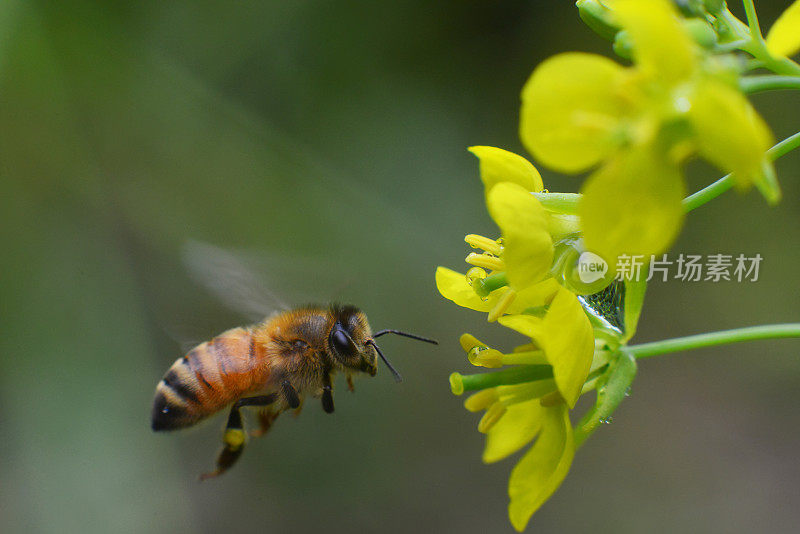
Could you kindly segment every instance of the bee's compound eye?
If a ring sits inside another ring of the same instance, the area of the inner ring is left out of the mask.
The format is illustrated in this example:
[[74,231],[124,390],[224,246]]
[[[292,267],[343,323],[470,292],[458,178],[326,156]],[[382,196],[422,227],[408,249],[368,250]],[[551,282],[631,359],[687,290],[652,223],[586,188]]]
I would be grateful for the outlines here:
[[339,323],[336,323],[330,334],[330,342],[335,351],[344,356],[354,355],[357,351],[353,342],[343,329]]

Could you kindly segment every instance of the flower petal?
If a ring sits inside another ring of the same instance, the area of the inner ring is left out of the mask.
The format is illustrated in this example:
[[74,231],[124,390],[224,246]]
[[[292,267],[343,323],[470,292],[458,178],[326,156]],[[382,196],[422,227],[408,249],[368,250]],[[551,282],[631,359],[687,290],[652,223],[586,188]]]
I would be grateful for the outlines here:
[[512,315],[501,317],[498,321],[503,325],[530,337],[544,352],[548,362],[552,365],[554,378],[559,391],[570,408],[574,407],[590,369],[594,351],[594,338],[591,324],[574,294],[564,288],[559,288],[543,319],[527,315]]
[[699,150],[702,156],[725,171],[733,173],[739,185],[744,186],[751,184],[761,176],[765,153],[771,144],[772,137],[766,124],[742,93],[715,79],[706,79],[697,84],[691,99],[692,103],[688,115],[695,132]]
[[557,281],[552,278],[548,278],[540,282],[529,286],[517,292],[515,300],[511,304],[506,311],[507,314],[516,314],[521,313],[530,308],[536,308],[541,307],[550,302],[560,287]]
[[696,64],[694,43],[681,23],[679,14],[668,0],[617,0],[612,4],[617,21],[627,32],[633,44],[633,55],[637,68],[649,76],[656,77],[666,82],[673,82],[688,78],[695,68]]
[[486,443],[482,458],[484,463],[492,463],[503,459],[519,450],[530,442],[538,433],[542,426],[544,411],[538,399],[533,399],[528,401],[509,406],[505,414],[487,433]]
[[491,295],[485,300],[480,298],[469,284],[463,274],[441,266],[437,268],[435,277],[437,288],[442,296],[463,307],[482,312],[489,312],[495,304],[498,297]]
[[788,57],[797,53],[800,49],[800,0],[796,0],[793,4],[786,9],[779,17],[770,29],[766,38],[767,47],[770,53],[775,56],[784,56]]
[[604,158],[615,146],[613,134],[625,113],[629,111],[630,102],[623,98],[620,87],[628,77],[626,69],[611,60],[598,55],[582,53],[563,53],[547,59],[537,67],[523,88],[522,95],[520,134],[523,143],[540,163],[563,172],[575,173],[588,169]]
[[492,188],[487,197],[487,205],[490,215],[501,230],[503,241],[502,257],[507,269],[507,277],[512,288],[519,290],[540,281],[549,270],[553,255],[553,244],[548,229],[548,223],[545,210],[537,199],[520,185],[503,181]]
[[522,458],[512,471],[509,480],[509,518],[515,529],[521,531],[525,529],[531,516],[555,491],[560,485],[570,468],[575,452],[571,426],[567,408],[563,403],[543,410],[542,430],[535,444]]
[[579,210],[583,222],[584,240],[588,250],[605,258],[611,269],[615,269],[619,255],[642,255],[646,257],[663,252],[673,241],[679,232],[684,216],[682,201],[685,189],[678,167],[645,146],[620,155],[593,174],[584,185]]
[[528,191],[539,192],[543,190],[543,182],[537,169],[527,160],[521,156],[499,148],[487,146],[474,146],[467,149],[479,158],[480,175],[483,182],[486,195],[499,182],[510,182],[517,183]]

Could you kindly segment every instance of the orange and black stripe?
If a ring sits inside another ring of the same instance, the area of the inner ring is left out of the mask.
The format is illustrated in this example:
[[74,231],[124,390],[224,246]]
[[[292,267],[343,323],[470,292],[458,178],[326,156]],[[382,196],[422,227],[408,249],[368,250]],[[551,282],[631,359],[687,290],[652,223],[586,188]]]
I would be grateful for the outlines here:
[[152,430],[172,430],[190,426],[218,411],[265,382],[263,356],[250,332],[243,328],[234,328],[194,348],[185,356],[175,361],[157,386],[152,413]]

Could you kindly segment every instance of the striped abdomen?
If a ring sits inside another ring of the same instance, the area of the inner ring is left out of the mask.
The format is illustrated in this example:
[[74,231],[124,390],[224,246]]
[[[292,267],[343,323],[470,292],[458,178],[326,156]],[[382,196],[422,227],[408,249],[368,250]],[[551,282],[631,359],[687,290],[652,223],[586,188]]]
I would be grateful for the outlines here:
[[152,413],[152,430],[171,430],[189,426],[218,411],[249,392],[261,389],[268,378],[268,371],[265,365],[263,349],[255,340],[249,331],[243,328],[234,328],[195,348],[174,363],[157,386]]

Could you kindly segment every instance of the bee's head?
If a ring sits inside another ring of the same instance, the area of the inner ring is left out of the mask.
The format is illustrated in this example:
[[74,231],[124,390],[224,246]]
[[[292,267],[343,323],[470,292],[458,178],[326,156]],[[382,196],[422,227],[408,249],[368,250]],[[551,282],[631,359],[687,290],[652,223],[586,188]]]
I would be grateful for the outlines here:
[[352,306],[333,306],[331,310],[334,321],[328,337],[328,343],[329,349],[335,361],[347,371],[356,371],[366,373],[373,377],[377,371],[377,354],[374,348],[369,324],[364,313]]
[[374,338],[390,333],[430,343],[437,344],[434,340],[396,330],[383,330],[373,335],[364,313],[352,306],[335,306],[331,309],[334,320],[328,339],[329,349],[337,363],[347,370],[355,370],[374,376],[377,371],[377,358],[381,359],[391,372],[397,382],[402,380],[400,375],[387,360],[375,342]]

